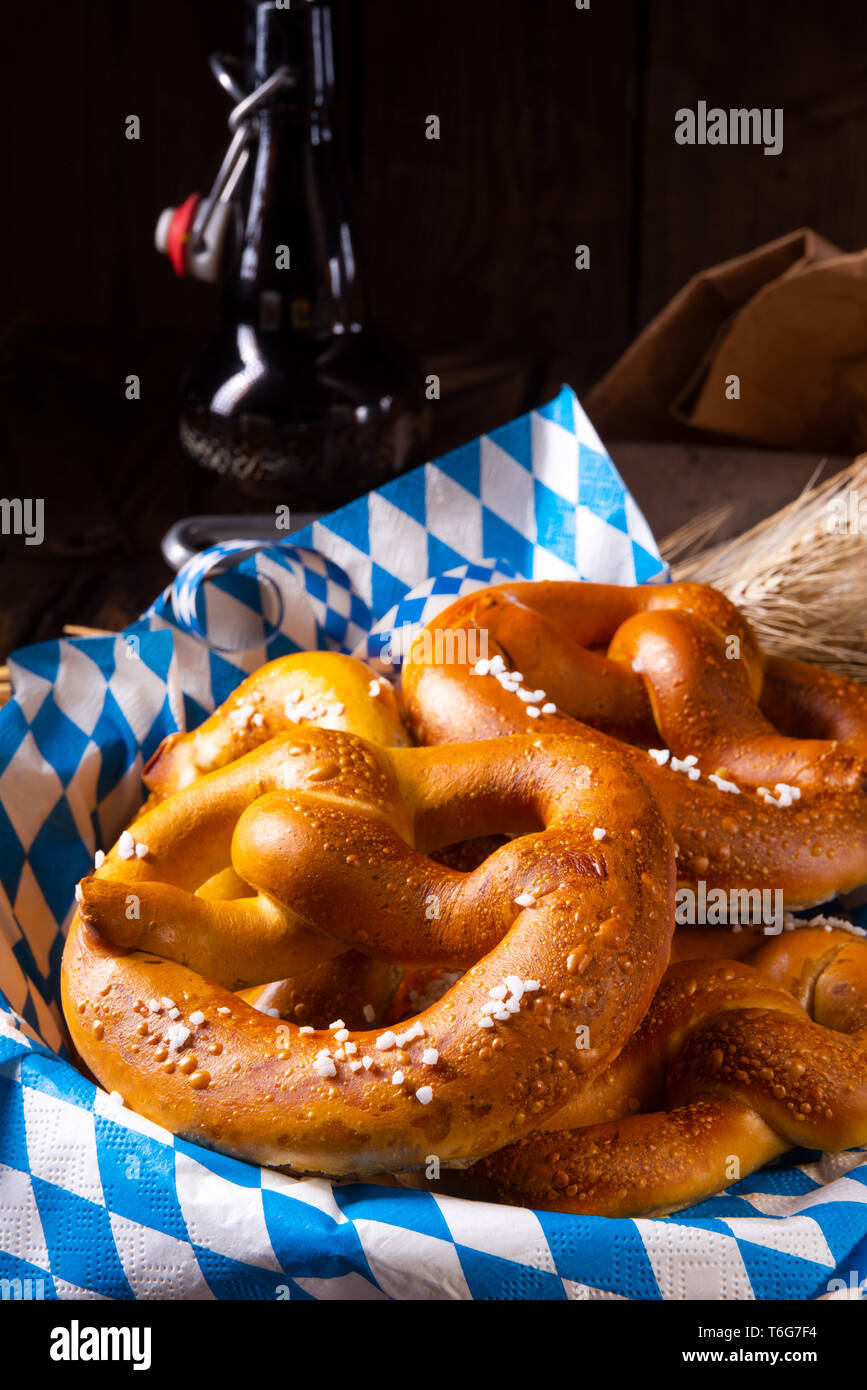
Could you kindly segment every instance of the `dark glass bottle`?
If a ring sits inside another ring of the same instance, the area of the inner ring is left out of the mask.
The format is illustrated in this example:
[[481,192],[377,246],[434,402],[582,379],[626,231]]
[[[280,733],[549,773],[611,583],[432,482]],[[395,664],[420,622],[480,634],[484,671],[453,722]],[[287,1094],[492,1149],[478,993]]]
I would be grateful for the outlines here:
[[290,496],[296,504],[328,508],[377,486],[419,460],[424,431],[423,385],[419,371],[371,325],[344,188],[345,181],[331,120],[334,82],[331,6],[325,0],[290,0],[290,9],[271,3],[248,4],[245,78],[251,91],[282,67],[289,67],[289,80],[258,110],[254,152],[236,193],[244,213],[243,227],[223,294],[222,314],[216,331],[190,373],[182,403],[181,436],[186,451],[209,469],[229,474],[259,495]]

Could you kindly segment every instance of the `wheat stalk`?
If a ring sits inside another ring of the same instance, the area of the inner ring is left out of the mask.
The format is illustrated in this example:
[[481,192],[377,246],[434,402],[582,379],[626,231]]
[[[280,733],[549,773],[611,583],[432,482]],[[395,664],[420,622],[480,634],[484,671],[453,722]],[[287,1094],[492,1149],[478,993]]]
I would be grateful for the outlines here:
[[739,537],[681,560],[676,558],[703,536],[712,534],[723,518],[719,508],[694,521],[661,543],[663,556],[674,561],[671,574],[676,581],[697,580],[717,587],[735,602],[751,623],[762,646],[772,653],[803,659],[867,682],[867,458],[864,454],[848,468],[816,487],[809,484],[793,502]]

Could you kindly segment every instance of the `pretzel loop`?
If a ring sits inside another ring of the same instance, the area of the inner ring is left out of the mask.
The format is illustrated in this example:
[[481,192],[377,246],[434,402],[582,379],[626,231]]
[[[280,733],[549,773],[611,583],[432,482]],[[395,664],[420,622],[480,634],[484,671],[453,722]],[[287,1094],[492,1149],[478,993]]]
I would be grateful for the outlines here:
[[[665,966],[673,922],[674,864],[672,840],[641,778],[619,761],[573,738],[519,737],[444,749],[382,749],[349,734],[309,727],[282,735],[152,807],[132,828],[146,854],[124,859],[116,846],[100,869],[80,884],[80,915],[73,924],[63,964],[64,1007],[74,1042],[96,1076],[139,1111],[176,1132],[258,1162],[338,1175],[389,1171],[421,1165],[432,1151],[445,1162],[470,1160],[490,1152],[553,1114],[619,1051],[644,1014]],[[233,986],[306,968],[317,953],[350,947],[400,963],[437,962],[470,966],[443,998],[408,1023],[400,1034],[307,1032],[267,1017],[196,971],[205,963]],[[497,830],[519,836],[466,876],[425,857],[440,845]],[[196,892],[230,867],[254,895],[226,901]],[[126,917],[130,897],[141,905],[138,919]]]

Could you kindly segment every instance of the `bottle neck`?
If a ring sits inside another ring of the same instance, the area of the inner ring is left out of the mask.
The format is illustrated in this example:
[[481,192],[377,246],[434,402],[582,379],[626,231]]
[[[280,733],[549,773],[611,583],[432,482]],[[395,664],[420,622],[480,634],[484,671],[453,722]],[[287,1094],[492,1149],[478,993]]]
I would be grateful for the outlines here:
[[365,318],[363,294],[331,118],[334,89],[334,62],[330,4],[296,1],[289,10],[267,2],[252,6],[252,22],[247,28],[253,51],[246,54],[250,85],[258,86],[282,66],[289,67],[293,78],[259,113],[257,146],[249,188],[249,205],[235,289],[249,311],[261,315],[263,292],[266,305],[278,306],[283,325],[319,337],[356,331]]

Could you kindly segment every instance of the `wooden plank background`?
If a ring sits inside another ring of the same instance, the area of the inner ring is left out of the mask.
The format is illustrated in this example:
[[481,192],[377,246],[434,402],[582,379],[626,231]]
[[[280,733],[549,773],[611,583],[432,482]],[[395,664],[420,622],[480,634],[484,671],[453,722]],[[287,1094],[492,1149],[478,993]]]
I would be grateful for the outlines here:
[[[863,0],[761,0],[712,6],[681,0],[591,0],[587,11],[560,0],[336,0],[343,98],[337,119],[350,153],[355,200],[374,308],[384,326],[414,349],[421,370],[443,375],[431,449],[438,453],[541,400],[565,380],[580,392],[590,386],[691,273],[807,223],[849,251],[867,242],[867,58],[863,42]],[[73,0],[51,9],[8,0],[2,155],[6,275],[0,278],[0,495],[45,495],[47,545],[25,550],[19,538],[0,538],[0,649],[57,631],[61,620],[120,622],[139,609],[167,577],[155,547],[169,522],[191,511],[238,508],[232,487],[205,477],[183,459],[174,435],[180,376],[218,312],[211,288],[177,280],[151,244],[158,210],[209,184],[224,145],[228,102],[207,71],[207,53],[240,47],[242,0]],[[786,147],[776,159],[751,148],[683,148],[674,141],[674,111],[704,98],[709,104],[784,107]],[[132,371],[142,377],[142,401],[124,401],[123,378]],[[124,117],[141,116],[142,141],[124,140]],[[573,267],[577,243],[590,246],[590,270]],[[441,140],[423,136],[428,114],[441,118]]]

